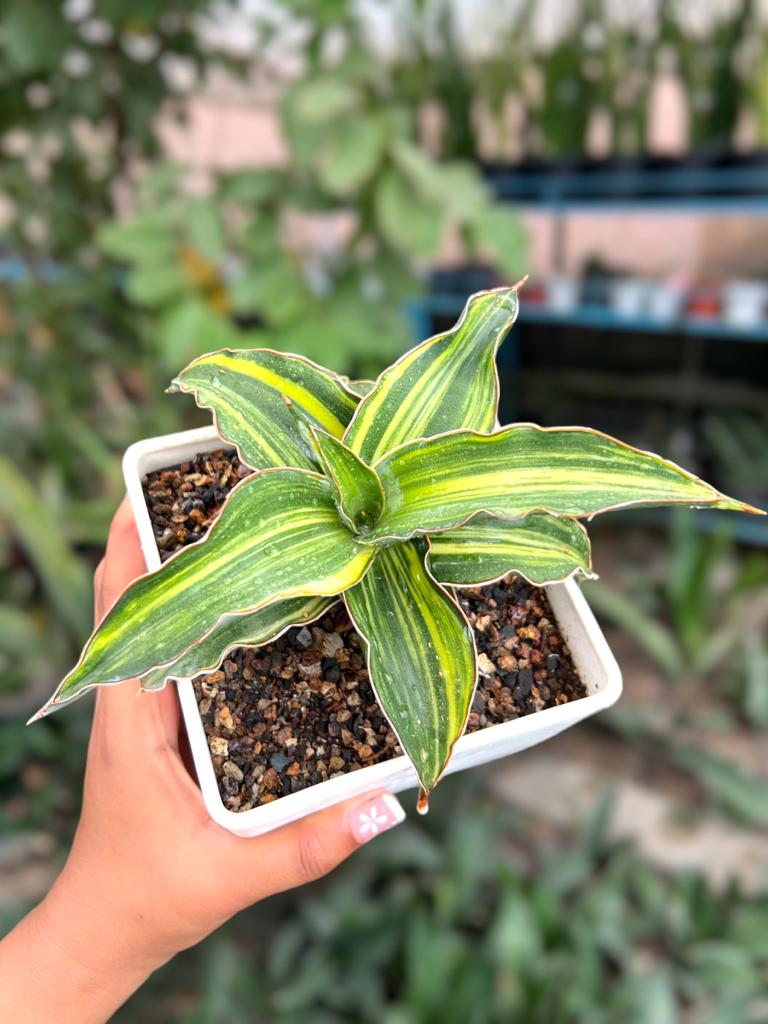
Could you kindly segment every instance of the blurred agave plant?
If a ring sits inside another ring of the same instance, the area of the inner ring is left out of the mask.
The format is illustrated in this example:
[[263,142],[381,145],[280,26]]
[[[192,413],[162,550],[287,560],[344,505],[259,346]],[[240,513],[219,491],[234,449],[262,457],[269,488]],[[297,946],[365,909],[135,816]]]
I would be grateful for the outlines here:
[[257,470],[234,488],[204,540],[184,549],[127,588],[89,640],[78,663],[36,717],[40,717],[95,686],[138,677],[147,690],[215,668],[232,647],[263,645],[291,625],[316,619],[341,596],[366,648],[370,678],[379,704],[416,769],[425,795],[436,785],[466,724],[478,675],[474,634],[456,599],[454,588],[491,582],[514,570],[538,586],[591,572],[589,540],[579,518],[631,505],[685,504],[757,512],[671,463],[585,427],[543,428],[528,423],[497,427],[499,385],[494,356],[518,312],[517,287],[480,292],[470,298],[456,327],[413,348],[371,383],[348,381],[300,357],[267,350],[218,351],[195,360],[173,381],[170,390],[191,393],[199,405],[212,410],[220,436],[235,445],[243,462]]

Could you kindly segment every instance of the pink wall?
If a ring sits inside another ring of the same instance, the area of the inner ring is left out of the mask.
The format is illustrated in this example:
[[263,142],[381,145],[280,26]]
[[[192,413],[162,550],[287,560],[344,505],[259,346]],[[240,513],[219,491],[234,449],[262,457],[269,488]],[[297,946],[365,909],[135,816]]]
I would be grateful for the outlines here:
[[[681,276],[690,277],[742,276],[768,273],[768,225],[741,217],[706,218],[687,214],[662,214],[581,213],[568,215],[563,272],[576,275],[592,255],[613,267],[653,277]],[[183,125],[164,117],[159,129],[168,157],[204,169],[229,170],[240,167],[284,164],[287,154],[274,113],[268,105],[256,106],[237,100],[202,97],[191,102],[188,119]],[[534,276],[545,276],[553,271],[553,227],[551,215],[534,212],[524,214],[529,234],[529,271]],[[332,245],[334,232],[339,229],[338,219],[319,232],[326,245]],[[450,239],[446,241],[445,262],[455,262],[460,254]],[[318,225],[307,236],[308,245],[317,244]]]

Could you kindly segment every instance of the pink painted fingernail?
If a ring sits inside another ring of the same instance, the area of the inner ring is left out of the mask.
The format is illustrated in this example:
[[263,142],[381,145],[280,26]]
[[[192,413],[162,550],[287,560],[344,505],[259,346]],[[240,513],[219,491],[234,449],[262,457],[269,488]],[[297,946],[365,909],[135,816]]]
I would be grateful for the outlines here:
[[399,802],[392,794],[385,793],[368,799],[360,804],[352,813],[351,825],[353,834],[358,843],[363,844],[369,841],[379,834],[388,830],[401,823],[405,818],[405,813]]

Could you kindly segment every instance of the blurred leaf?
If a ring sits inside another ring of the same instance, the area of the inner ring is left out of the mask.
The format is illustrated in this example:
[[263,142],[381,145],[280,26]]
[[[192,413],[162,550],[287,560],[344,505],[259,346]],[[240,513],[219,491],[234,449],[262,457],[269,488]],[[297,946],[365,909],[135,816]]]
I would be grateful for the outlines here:
[[529,900],[519,891],[511,889],[503,895],[489,938],[491,952],[499,965],[515,973],[521,973],[530,967],[542,954],[542,943],[534,910]]
[[127,296],[140,305],[150,308],[161,308],[169,302],[173,301],[187,290],[188,286],[187,278],[179,266],[175,262],[153,263],[136,267],[129,276],[126,287]]
[[221,348],[237,346],[237,331],[227,318],[220,316],[200,298],[189,298],[169,308],[163,315],[158,325],[157,342],[160,355],[164,366],[168,372],[174,372],[200,354]]
[[0,515],[28,557],[49,596],[57,614],[67,625],[78,642],[89,633],[91,614],[91,587],[88,573],[63,540],[60,526],[52,517],[20,469],[4,456],[0,454],[0,477],[4,483],[0,490]]
[[527,237],[521,216],[514,208],[497,203],[485,205],[475,212],[471,222],[470,231],[473,243],[481,251],[486,250],[497,269],[511,281],[517,281],[524,275],[526,268]]
[[272,169],[250,169],[230,173],[222,176],[219,183],[219,193],[222,199],[229,200],[256,206],[276,196],[279,192],[283,178],[279,171]]
[[688,960],[692,968],[701,976],[703,984],[710,991],[722,997],[730,995],[743,995],[754,991],[760,983],[760,974],[753,963],[749,953],[735,945],[725,942],[713,940],[695,945],[689,951]]
[[455,981],[461,950],[461,940],[447,924],[435,929],[425,911],[415,907],[408,922],[406,971],[407,1000],[418,1020],[436,1020],[441,1006],[445,1006],[444,994]]
[[217,209],[211,201],[201,199],[187,204],[184,213],[184,220],[188,242],[198,251],[205,260],[216,263],[222,259],[226,250],[226,240],[223,223]]
[[733,916],[731,927],[728,933],[728,938],[738,947],[753,957],[755,961],[759,961],[765,954],[765,919],[763,911],[755,900],[743,906],[739,906]]
[[292,115],[297,122],[312,126],[324,125],[348,114],[360,104],[361,97],[357,87],[342,79],[331,75],[313,77],[300,82],[291,92],[288,99]]
[[140,180],[137,185],[137,192],[143,206],[159,208],[172,199],[183,192],[186,169],[178,164],[159,161],[149,167],[148,171]]
[[142,262],[147,261],[159,265],[173,259],[177,241],[173,232],[173,212],[165,207],[145,210],[129,219],[121,220],[105,224],[99,228],[96,237],[99,245],[106,253],[121,260]]
[[472,165],[455,162],[440,167],[441,186],[438,198],[448,216],[462,223],[472,222],[490,202],[490,190]]
[[8,66],[27,75],[39,74],[51,71],[66,44],[67,39],[60,10],[50,7],[42,0],[28,0],[23,3],[10,3],[4,13],[2,54]]
[[596,860],[609,845],[609,830],[614,809],[616,793],[608,790],[599,799],[594,811],[583,829],[582,843],[588,853]]
[[376,216],[382,235],[392,247],[413,258],[425,261],[431,260],[435,255],[442,236],[442,216],[440,211],[419,198],[403,177],[391,170],[381,179],[376,192]]
[[702,785],[723,810],[745,824],[758,827],[768,827],[768,789],[762,779],[746,774],[738,765],[697,748],[677,746],[670,744],[669,751],[671,757],[678,765],[691,773]]
[[742,659],[744,683],[744,711],[748,721],[753,725],[761,729],[768,729],[768,642],[761,638],[750,637],[744,646]]
[[676,645],[674,635],[662,624],[643,611],[636,602],[621,592],[602,582],[584,584],[584,590],[591,605],[602,618],[620,627],[637,641],[667,675],[673,678],[683,673],[684,665]]
[[628,1002],[626,1017],[626,1024],[680,1024],[682,1019],[679,1013],[671,976],[667,970],[659,970],[631,979],[623,994]]
[[275,326],[280,327],[308,313],[310,297],[301,274],[295,265],[286,256],[277,256],[267,265],[259,268],[249,275],[248,282],[251,288],[253,300],[267,321]]
[[395,164],[410,190],[416,190],[422,200],[429,203],[438,204],[442,202],[442,189],[444,182],[443,171],[440,165],[430,157],[428,153],[414,142],[408,139],[399,139],[392,147],[392,156]]
[[6,779],[20,770],[32,757],[55,758],[59,752],[54,731],[49,727],[38,729],[28,729],[20,722],[14,721],[6,723],[0,722],[0,780]]
[[360,115],[344,117],[333,131],[318,157],[318,177],[321,185],[334,195],[345,196],[357,190],[371,178],[380,162],[388,138],[389,126],[384,116]]
[[696,529],[692,510],[684,508],[673,509],[670,524],[670,558],[666,581],[669,612],[684,651],[689,661],[694,659],[703,643],[708,640],[716,589],[709,585],[714,567],[720,562],[728,544],[728,537],[723,535],[702,536]]
[[3,669],[3,657],[22,655],[28,652],[40,654],[37,646],[39,642],[38,630],[34,626],[31,619],[20,610],[10,605],[0,604],[0,669]]

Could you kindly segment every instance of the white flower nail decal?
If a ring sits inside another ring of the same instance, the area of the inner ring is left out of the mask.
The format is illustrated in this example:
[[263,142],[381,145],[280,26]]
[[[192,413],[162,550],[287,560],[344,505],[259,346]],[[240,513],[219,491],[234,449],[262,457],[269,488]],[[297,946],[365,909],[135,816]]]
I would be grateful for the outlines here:
[[358,830],[361,835],[373,837],[379,832],[381,827],[390,824],[388,813],[380,811],[374,803],[370,808],[368,812],[363,811],[358,814],[359,826]]
[[403,809],[393,795],[385,793],[371,801],[370,797],[358,810],[354,811],[350,820],[352,832],[360,844],[367,842],[379,834],[397,825],[403,821],[405,816]]

